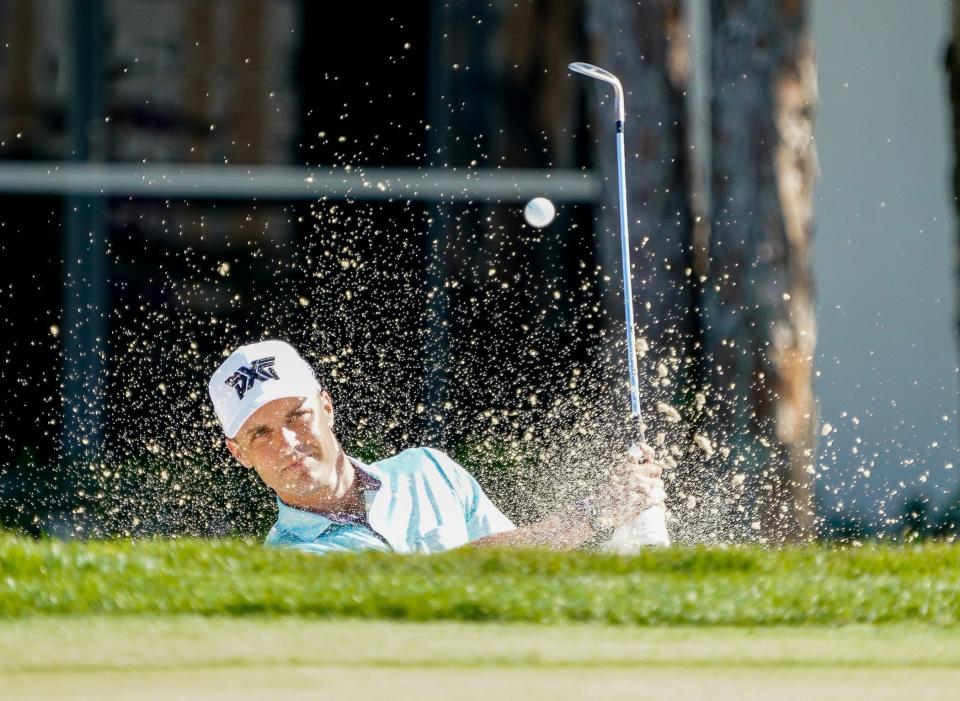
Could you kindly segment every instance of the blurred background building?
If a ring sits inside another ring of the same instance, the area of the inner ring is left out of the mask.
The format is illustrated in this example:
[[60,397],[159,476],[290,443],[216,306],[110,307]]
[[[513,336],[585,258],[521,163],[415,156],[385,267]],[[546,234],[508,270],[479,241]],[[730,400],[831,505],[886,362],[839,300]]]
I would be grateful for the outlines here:
[[[540,0],[516,3],[406,3],[387,9],[299,0],[38,2],[0,1],[0,249],[7,264],[0,299],[3,405],[0,409],[0,510],[4,525],[36,533],[258,533],[271,518],[272,502],[253,477],[228,461],[205,398],[205,378],[226,350],[241,342],[280,335],[303,349],[338,402],[338,429],[351,450],[371,457],[423,441],[443,446],[465,461],[515,518],[530,518],[562,496],[623,440],[622,326],[609,96],[567,75],[567,62],[588,59],[620,74],[628,91],[628,178],[648,434],[673,468],[673,528],[682,539],[789,539],[902,527],[903,503],[941,521],[957,484],[951,464],[958,449],[948,134],[949,100],[943,65],[949,30],[947,3],[823,2]],[[537,194],[559,204],[558,221],[539,232],[523,225],[519,208]]]

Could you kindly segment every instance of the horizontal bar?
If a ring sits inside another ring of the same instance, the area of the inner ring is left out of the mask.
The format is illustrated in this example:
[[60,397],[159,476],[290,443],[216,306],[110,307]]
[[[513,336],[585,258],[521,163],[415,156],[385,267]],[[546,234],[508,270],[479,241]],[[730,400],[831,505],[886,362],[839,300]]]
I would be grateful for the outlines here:
[[434,169],[358,167],[354,168],[312,168],[294,166],[250,165],[217,166],[177,163],[140,164],[127,162],[105,163],[84,163],[25,161],[0,161],[0,194],[43,195],[123,196],[162,198],[313,200],[321,198],[390,201],[523,201],[535,196],[548,197],[558,202],[594,202],[600,197],[600,178],[593,171],[532,169]]

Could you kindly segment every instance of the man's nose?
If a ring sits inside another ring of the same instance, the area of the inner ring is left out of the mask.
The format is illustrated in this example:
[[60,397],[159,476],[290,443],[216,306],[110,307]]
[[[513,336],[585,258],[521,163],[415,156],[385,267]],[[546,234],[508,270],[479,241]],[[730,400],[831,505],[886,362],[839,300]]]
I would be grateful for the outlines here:
[[281,434],[283,441],[287,446],[296,448],[300,442],[295,431],[285,427],[281,429]]

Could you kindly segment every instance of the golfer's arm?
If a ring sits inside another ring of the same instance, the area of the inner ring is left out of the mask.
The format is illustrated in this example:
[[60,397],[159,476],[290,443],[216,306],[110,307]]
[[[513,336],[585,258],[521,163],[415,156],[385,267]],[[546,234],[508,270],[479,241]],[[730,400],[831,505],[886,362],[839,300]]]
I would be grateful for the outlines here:
[[592,538],[594,533],[589,523],[581,515],[571,510],[565,510],[538,522],[509,531],[491,535],[472,541],[467,545],[475,547],[542,548],[561,550],[570,550],[576,548]]

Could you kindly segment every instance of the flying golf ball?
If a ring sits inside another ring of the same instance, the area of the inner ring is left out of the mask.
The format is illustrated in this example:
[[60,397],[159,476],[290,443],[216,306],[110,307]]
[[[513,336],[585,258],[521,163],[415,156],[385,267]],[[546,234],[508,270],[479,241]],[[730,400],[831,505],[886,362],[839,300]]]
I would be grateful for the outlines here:
[[555,206],[549,199],[542,197],[536,197],[528,202],[524,209],[524,218],[529,225],[538,228],[542,228],[547,226],[554,220],[556,212]]

